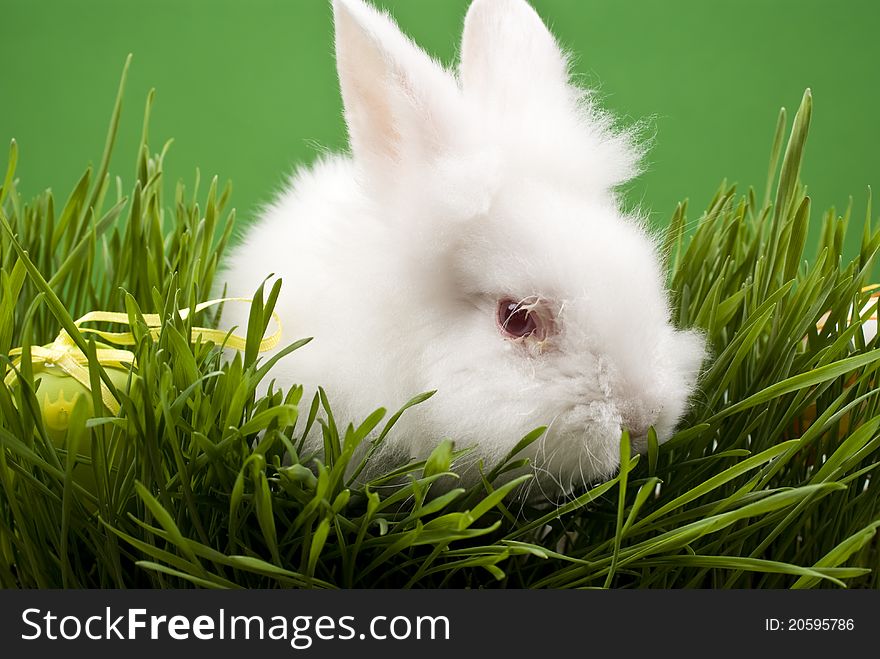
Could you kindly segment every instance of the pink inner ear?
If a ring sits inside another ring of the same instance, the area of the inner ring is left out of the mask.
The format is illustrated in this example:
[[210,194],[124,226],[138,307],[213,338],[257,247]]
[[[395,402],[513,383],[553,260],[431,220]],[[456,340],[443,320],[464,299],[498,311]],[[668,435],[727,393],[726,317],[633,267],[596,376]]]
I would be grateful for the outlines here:
[[355,158],[383,162],[400,160],[404,151],[433,154],[438,150],[438,138],[447,136],[459,123],[449,119],[461,93],[453,76],[404,35],[389,16],[360,0],[335,0],[334,5],[337,68],[352,151]]

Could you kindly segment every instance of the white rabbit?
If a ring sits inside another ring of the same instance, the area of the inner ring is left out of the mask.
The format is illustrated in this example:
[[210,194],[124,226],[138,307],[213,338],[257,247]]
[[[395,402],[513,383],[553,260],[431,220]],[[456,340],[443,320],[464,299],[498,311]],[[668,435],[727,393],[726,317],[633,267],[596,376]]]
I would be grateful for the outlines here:
[[[627,427],[638,443],[653,424],[661,439],[668,438],[687,406],[705,354],[701,335],[673,328],[658,245],[639,219],[624,214],[613,189],[636,174],[640,152],[630,134],[615,130],[609,117],[591,104],[589,93],[570,83],[567,58],[534,10],[523,0],[474,0],[466,16],[458,74],[445,69],[404,36],[390,18],[361,0],[333,0],[337,65],[352,155],[326,156],[295,175],[289,187],[261,216],[229,258],[225,277],[231,295],[250,296],[270,272],[284,280],[277,307],[287,343],[307,335],[315,340],[275,365],[271,375],[281,387],[303,383],[307,396],[322,384],[338,419],[360,421],[381,405],[393,410],[418,393],[436,389],[437,395],[406,413],[387,440],[385,450],[422,459],[446,436],[489,466],[506,455],[522,436],[541,424],[550,428],[528,451],[543,491],[563,492],[614,472],[619,465],[620,430]],[[246,313],[229,306],[223,325],[247,326]],[[464,480],[479,477],[471,468]]]

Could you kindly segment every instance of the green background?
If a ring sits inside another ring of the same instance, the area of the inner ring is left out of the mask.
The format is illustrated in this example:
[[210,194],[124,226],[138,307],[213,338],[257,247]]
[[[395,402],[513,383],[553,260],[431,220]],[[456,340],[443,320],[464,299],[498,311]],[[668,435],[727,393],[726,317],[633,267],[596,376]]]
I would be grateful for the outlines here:
[[[150,136],[154,151],[169,137],[176,138],[166,166],[171,178],[192,181],[194,170],[232,180],[241,225],[253,218],[260,204],[270,200],[294,166],[311,161],[321,148],[341,149],[346,143],[333,62],[331,12],[328,0],[155,0],[146,3],[129,0],[0,0],[0,140],[17,139],[22,150],[18,173],[23,191],[30,196],[49,186],[64,197],[89,161],[98,161],[121,66],[127,53],[134,53],[119,145],[111,171],[131,182],[145,96],[150,86],[158,89]],[[565,46],[576,54],[576,70],[626,122],[649,118],[654,141],[646,173],[628,188],[629,201],[650,210],[657,226],[666,222],[678,199],[691,198],[690,220],[707,203],[722,178],[763,189],[769,148],[779,106],[795,109],[806,86],[813,89],[815,108],[804,176],[816,208],[844,207],[852,194],[859,225],[864,214],[867,185],[880,183],[880,3],[870,0],[827,2],[816,0],[677,0],[665,2],[642,0],[534,0],[534,4]],[[408,33],[440,60],[453,62],[468,0],[381,0]],[[856,245],[858,230],[851,230],[849,250]]]

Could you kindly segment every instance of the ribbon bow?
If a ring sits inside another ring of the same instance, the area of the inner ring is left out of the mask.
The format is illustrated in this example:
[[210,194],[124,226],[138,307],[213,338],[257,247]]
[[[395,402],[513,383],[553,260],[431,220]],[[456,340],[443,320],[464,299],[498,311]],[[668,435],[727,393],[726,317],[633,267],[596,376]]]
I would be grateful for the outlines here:
[[[91,385],[87,356],[81,351],[66,331],[62,329],[52,344],[45,346],[34,346],[29,349],[33,364],[59,368],[89,390]],[[80,332],[93,334],[110,344],[131,346],[136,344],[133,332],[109,332],[81,326],[90,322],[107,322],[126,325],[130,324],[127,314],[101,311],[92,311],[76,320],[74,324]],[[245,350],[246,338],[217,329],[192,327],[191,342],[201,339],[215,342],[236,350]],[[128,349],[96,348],[96,358],[100,365],[119,368],[135,364],[135,354]],[[281,337],[281,323],[277,313],[273,312],[272,316],[277,328],[273,334],[262,339],[258,348],[258,352],[266,352],[277,346]],[[118,414],[121,406],[105,384],[101,382],[101,398],[107,409],[114,415]],[[157,314],[145,314],[143,317],[153,338],[157,338],[161,331],[161,317]],[[247,298],[220,298],[199,304],[193,309],[196,313],[209,307],[228,302],[252,302]],[[9,352],[14,367],[20,366],[23,348],[16,348]],[[9,386],[14,383],[16,372],[11,368],[3,381]],[[178,312],[182,319],[187,319],[191,309],[183,309]]]

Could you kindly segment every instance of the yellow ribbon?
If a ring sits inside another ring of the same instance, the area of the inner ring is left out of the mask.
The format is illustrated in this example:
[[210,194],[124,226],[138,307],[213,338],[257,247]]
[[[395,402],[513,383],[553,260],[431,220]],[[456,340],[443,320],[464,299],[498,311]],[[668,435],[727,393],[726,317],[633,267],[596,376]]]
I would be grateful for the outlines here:
[[[56,366],[89,390],[91,385],[87,356],[80,350],[67,332],[62,329],[53,343],[46,346],[32,346],[29,352],[34,365]],[[105,341],[117,345],[135,345],[136,341],[132,332],[108,332],[81,326],[90,322],[105,322],[130,325],[129,316],[124,313],[93,311],[76,320],[74,324],[80,332],[93,334]],[[191,342],[203,339],[236,350],[245,350],[247,338],[217,329],[192,327]],[[128,350],[109,348],[96,348],[96,359],[101,365],[119,368],[135,364],[135,354]],[[272,315],[277,330],[271,335],[262,339],[258,348],[258,352],[265,352],[277,346],[281,338],[281,323],[278,314],[274,311]],[[120,409],[119,403],[103,382],[100,382],[102,402],[112,414],[117,415]],[[145,314],[143,318],[152,337],[157,338],[161,332],[161,317],[157,314]],[[247,298],[221,298],[198,304],[193,311],[197,313],[209,307],[228,302],[253,302]],[[9,354],[16,368],[21,364],[22,348],[15,348]],[[9,387],[14,383],[16,372],[10,368],[4,381]],[[183,309],[179,311],[180,319],[187,319],[191,309]]]

